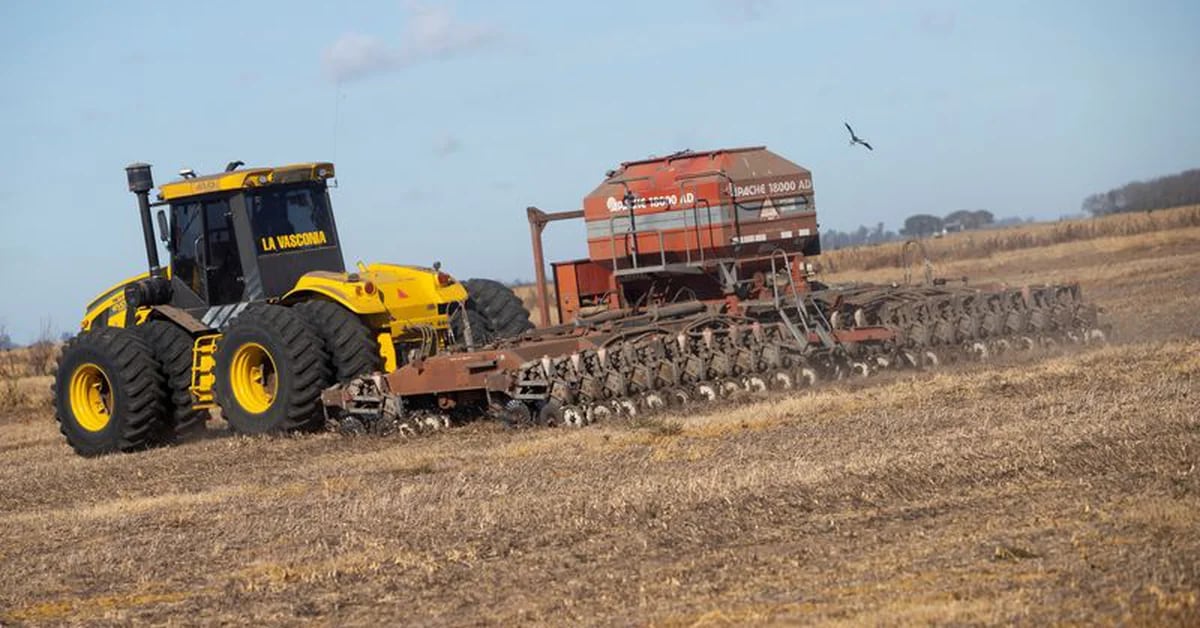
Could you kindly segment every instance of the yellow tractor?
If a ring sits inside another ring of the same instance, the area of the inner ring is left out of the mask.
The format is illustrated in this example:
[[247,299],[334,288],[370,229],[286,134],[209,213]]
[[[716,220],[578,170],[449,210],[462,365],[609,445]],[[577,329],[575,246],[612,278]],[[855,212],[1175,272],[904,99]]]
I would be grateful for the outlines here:
[[[220,173],[201,177],[186,169],[179,180],[160,186],[155,203],[149,197],[154,186],[150,165],[138,163],[126,167],[129,188],[138,199],[149,271],[109,288],[89,304],[78,335],[65,344],[54,383],[56,418],[69,445],[82,456],[137,450],[171,442],[180,434],[203,424],[217,407],[234,431],[250,433],[316,429],[324,423],[320,395],[327,387],[370,372],[386,372],[439,353],[522,333],[533,327],[519,298],[503,285],[490,279],[458,282],[435,263],[431,268],[378,263],[362,264],[347,272],[328,195],[335,168],[331,163],[309,163],[267,168],[245,168],[233,161]],[[171,256],[168,265],[160,265],[154,225]]]

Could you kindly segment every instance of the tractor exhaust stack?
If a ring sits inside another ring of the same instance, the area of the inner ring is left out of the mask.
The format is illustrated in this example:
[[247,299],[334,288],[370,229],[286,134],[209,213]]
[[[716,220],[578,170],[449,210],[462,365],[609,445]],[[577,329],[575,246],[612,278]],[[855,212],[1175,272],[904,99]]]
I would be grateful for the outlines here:
[[150,209],[149,192],[154,186],[150,164],[138,162],[126,167],[127,178],[129,190],[137,196],[150,275],[155,276],[162,276],[162,271],[155,239]]

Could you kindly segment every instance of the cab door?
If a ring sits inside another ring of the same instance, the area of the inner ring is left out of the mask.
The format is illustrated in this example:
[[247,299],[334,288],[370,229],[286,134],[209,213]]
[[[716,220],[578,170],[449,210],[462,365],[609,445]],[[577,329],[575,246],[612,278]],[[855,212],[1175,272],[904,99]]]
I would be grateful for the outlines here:
[[204,239],[205,249],[205,267],[208,302],[211,305],[223,305],[242,301],[244,291],[244,282],[243,269],[227,198],[206,200],[202,203],[205,216],[206,234]]
[[209,307],[239,302],[244,292],[243,273],[227,197],[216,197],[204,199],[190,199],[172,205],[171,237],[173,298],[172,304],[185,309],[203,311]]

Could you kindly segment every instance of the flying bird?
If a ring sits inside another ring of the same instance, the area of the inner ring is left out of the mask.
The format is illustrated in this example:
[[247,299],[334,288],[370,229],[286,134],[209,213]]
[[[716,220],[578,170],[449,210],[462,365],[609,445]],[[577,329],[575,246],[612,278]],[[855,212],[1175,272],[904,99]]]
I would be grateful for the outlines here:
[[873,150],[870,144],[866,141],[858,137],[848,123],[844,123],[845,127],[849,131],[851,138],[850,142],[850,146],[854,146],[856,144],[861,144],[869,150]]

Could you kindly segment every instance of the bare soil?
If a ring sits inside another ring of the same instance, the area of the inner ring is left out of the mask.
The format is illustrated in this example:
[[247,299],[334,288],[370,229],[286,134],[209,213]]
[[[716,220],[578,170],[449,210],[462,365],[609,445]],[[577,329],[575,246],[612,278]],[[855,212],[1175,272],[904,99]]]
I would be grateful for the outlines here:
[[[584,428],[509,431],[481,423],[413,441],[321,435],[285,438],[233,437],[218,424],[204,438],[169,449],[85,461],[70,454],[46,409],[0,414],[0,623],[77,623],[562,624],[718,625],[752,623],[1112,623],[1197,625],[1200,613],[1200,228],[1062,244],[940,265],[941,272],[1016,283],[1079,279],[1119,332],[1113,344],[832,385],[786,396],[765,396],[691,414]],[[869,271],[832,280],[892,279],[898,272]]]

